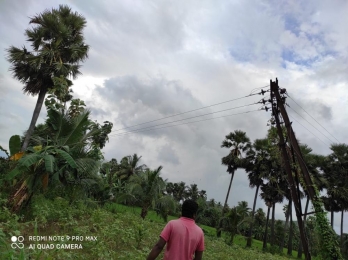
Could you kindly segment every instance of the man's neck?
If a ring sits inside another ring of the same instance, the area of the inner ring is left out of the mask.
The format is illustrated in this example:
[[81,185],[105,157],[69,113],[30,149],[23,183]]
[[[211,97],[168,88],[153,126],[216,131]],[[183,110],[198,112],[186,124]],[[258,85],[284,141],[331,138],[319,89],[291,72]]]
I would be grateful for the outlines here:
[[183,216],[180,217],[184,218],[195,221],[195,218]]

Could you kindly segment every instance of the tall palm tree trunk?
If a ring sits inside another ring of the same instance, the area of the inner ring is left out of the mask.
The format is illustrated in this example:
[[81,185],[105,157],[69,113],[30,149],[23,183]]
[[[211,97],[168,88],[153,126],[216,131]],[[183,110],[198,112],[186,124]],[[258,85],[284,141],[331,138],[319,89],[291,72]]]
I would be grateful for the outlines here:
[[341,250],[343,250],[343,241],[344,243],[343,236],[343,224],[344,210],[342,210],[341,213],[341,231],[340,229],[341,233],[340,240],[341,244],[340,242],[341,246]]
[[274,232],[275,234],[274,230],[275,216],[275,203],[273,203],[272,208],[272,214],[271,229],[271,240],[270,242],[271,248],[274,244],[275,236]]
[[[231,173],[231,177],[229,186],[225,201],[223,209],[221,218],[223,218],[226,211],[227,203],[229,196],[230,191],[235,172],[234,171]],[[217,237],[221,237],[222,220],[220,220],[219,223],[219,225],[217,233]]]
[[229,186],[225,201],[224,206],[225,208],[227,206],[227,202],[228,200],[231,187],[234,176],[234,170],[231,174],[231,177]]
[[33,132],[38,118],[44,101],[47,90],[45,89],[46,90],[41,90],[38,96],[37,102],[34,110],[30,125],[25,137],[25,139],[22,146],[21,151],[25,151],[27,149],[29,142],[31,136]]
[[292,210],[292,203],[289,204],[289,208],[290,220],[289,237],[288,244],[288,249],[287,253],[288,255],[292,255],[292,251],[293,245],[292,241],[293,237],[293,227]]
[[[306,232],[306,219],[307,215],[306,215],[308,211],[309,201],[309,196],[307,196],[306,204],[305,209],[303,223],[303,225]],[[302,256],[302,244],[300,241],[298,250],[298,254],[297,258],[300,258],[301,260]]]
[[254,221],[254,217],[256,205],[257,197],[260,185],[257,185],[254,199],[252,214],[252,218],[249,229],[249,236],[247,240],[247,245],[246,245],[247,247],[251,247],[252,237],[252,233]]
[[[288,209],[286,215],[286,220],[284,230],[286,233],[288,229],[288,227],[290,214],[289,207],[291,203],[291,199],[292,201],[291,197],[288,204]],[[283,249],[285,245],[285,234],[282,239],[282,241],[280,247],[280,252],[283,252]]]
[[267,242],[268,226],[270,212],[270,208],[272,207],[268,206],[267,216],[266,221],[265,231],[263,241],[263,249],[266,249],[267,247]]

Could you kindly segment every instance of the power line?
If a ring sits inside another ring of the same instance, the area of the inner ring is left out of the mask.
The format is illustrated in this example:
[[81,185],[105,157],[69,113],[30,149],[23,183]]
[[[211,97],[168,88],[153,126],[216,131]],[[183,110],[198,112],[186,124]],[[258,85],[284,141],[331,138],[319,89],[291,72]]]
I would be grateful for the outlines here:
[[308,131],[319,140],[327,146],[332,152],[334,154],[337,156],[339,156],[332,150],[331,150],[330,145],[325,142],[312,132],[302,124],[298,121],[292,116],[289,115],[289,117],[290,117],[303,127]]
[[288,106],[289,108],[302,118],[313,127],[324,136],[329,140],[330,140],[330,142],[334,143],[333,141],[324,134],[312,124],[302,116],[296,111],[292,108],[289,106]]
[[259,104],[257,103],[251,103],[246,105],[234,107],[231,108],[218,111],[204,114],[187,118],[177,120],[169,122],[158,124],[156,125],[143,128],[141,128],[120,133],[118,134],[122,134],[130,132],[136,132],[140,130],[146,129],[150,129],[159,126],[169,124],[182,121],[191,119],[204,116],[213,114],[218,113],[235,109],[249,106]]
[[[200,122],[207,121],[215,119],[224,118],[226,117],[238,115],[250,113],[258,111],[260,111],[260,109],[254,109],[256,110],[252,110],[244,112],[227,115],[223,116],[206,119],[199,120],[190,122],[186,122],[174,125],[172,125],[156,128],[141,130],[143,129],[139,129],[139,131],[135,132],[130,132],[132,131],[117,134],[111,135],[109,136],[123,136],[129,134],[133,134],[139,132],[155,130],[166,128],[168,128],[182,125],[186,125],[188,124]],[[171,121],[170,123],[172,123]]]
[[[114,132],[133,127],[153,122],[184,114],[196,111],[214,106],[246,98],[251,96],[258,95],[263,95],[267,92],[269,92],[269,90],[265,91],[261,88],[265,88],[266,87],[256,88],[258,89],[262,89],[261,92],[253,94],[249,94],[249,95],[222,102],[208,106],[207,106],[192,110],[181,113],[154,120],[131,126],[116,130],[112,131],[110,133]],[[153,129],[154,127],[162,125],[176,122],[190,119],[198,117],[216,113],[230,110],[243,107],[252,105],[260,103],[261,102],[256,102],[258,103],[254,103],[242,106],[232,108],[214,112],[201,115],[188,118],[174,121],[149,127],[132,130],[117,134],[107,136],[114,136],[126,134],[135,132],[134,133],[142,131],[145,129],[149,129],[149,128]],[[241,114],[252,112],[253,111],[242,112]],[[227,115],[227,116],[238,115],[239,113],[237,114]],[[188,124],[191,122],[186,122],[188,123],[182,123],[184,124]],[[197,122],[204,121],[206,120],[199,120],[201,121],[197,121]],[[223,117],[218,117],[216,118],[221,118],[226,116],[222,116]],[[162,129],[160,128],[154,128],[157,129]],[[254,110],[257,111],[259,110]],[[211,119],[206,119],[209,120]]]
[[294,118],[294,117],[289,115],[290,118],[299,124],[308,131],[319,140],[323,143],[328,146],[331,146],[325,142],[316,135],[301,123]]
[[322,125],[312,116],[301,106],[291,97],[287,94],[288,97],[303,110],[318,124],[328,133],[335,139],[336,139],[337,143],[338,142],[340,141],[334,136]]
[[253,88],[255,89],[251,90],[250,94],[251,94],[256,90],[262,89],[270,86],[268,85],[266,85],[266,86],[258,88]]
[[[256,93],[233,99],[218,103],[203,107],[191,110],[185,112],[179,113],[161,118],[149,121],[134,125],[126,127],[112,131],[112,132],[116,132],[122,130],[146,124],[162,120],[173,117],[185,114],[203,109],[215,106],[222,104],[227,103],[238,100],[246,98],[254,95],[258,95],[264,93],[261,91],[260,93]],[[265,87],[257,88],[260,89],[267,87],[266,85]],[[255,88],[254,90],[256,90]]]

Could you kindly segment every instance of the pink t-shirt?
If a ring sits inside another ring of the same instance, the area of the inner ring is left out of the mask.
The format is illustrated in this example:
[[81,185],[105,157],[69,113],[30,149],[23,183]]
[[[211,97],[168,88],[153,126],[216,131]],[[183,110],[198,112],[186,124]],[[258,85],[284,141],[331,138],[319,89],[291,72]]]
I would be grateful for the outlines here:
[[194,220],[186,217],[181,217],[180,219],[174,220],[169,221],[163,230],[160,235],[167,243],[166,250],[164,256],[164,260],[192,260],[194,255],[195,251],[204,251],[204,235],[202,229],[196,225]]

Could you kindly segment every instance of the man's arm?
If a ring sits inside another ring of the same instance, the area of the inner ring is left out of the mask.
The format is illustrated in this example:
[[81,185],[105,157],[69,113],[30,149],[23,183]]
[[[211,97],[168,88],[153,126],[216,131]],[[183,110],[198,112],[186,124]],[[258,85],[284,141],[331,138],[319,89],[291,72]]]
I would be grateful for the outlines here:
[[195,251],[195,256],[194,260],[202,260],[203,251]]
[[[159,254],[160,254],[164,247],[166,243],[166,242],[161,236],[158,241],[153,248],[147,258],[147,260],[155,260]],[[200,259],[202,258],[197,258]]]

